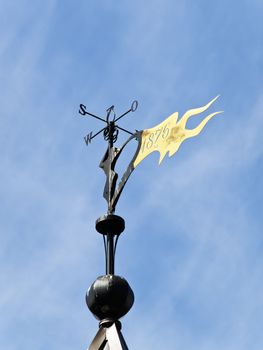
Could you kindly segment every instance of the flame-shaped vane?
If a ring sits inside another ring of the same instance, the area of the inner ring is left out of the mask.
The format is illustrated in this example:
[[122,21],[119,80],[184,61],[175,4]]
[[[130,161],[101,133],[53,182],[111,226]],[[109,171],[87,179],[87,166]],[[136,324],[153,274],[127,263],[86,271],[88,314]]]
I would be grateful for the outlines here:
[[176,112],[171,115],[161,123],[155,127],[138,132],[137,137],[139,141],[139,146],[137,154],[133,162],[133,169],[145,158],[154,151],[158,151],[160,154],[159,165],[165,156],[169,151],[169,158],[178,150],[183,141],[187,139],[198,135],[210,119],[216,115],[222,113],[222,111],[212,113],[202,120],[202,121],[198,126],[193,129],[186,129],[186,124],[189,119],[190,118],[207,110],[211,105],[219,96],[217,96],[203,107],[192,109],[187,111],[178,122],[178,112]]
[[[200,122],[198,126],[192,129],[187,129],[186,126],[188,119],[205,111],[206,111],[219,96],[218,96],[202,107],[188,110],[178,122],[178,112],[174,113],[158,125],[150,129],[137,131],[123,144],[121,148],[112,147],[108,148],[104,157],[100,165],[105,172],[107,179],[104,192],[104,196],[108,203],[108,212],[113,213],[120,196],[127,181],[133,171],[141,161],[153,152],[158,151],[160,154],[159,165],[168,152],[170,157],[176,153],[183,141],[187,139],[198,135],[210,119],[216,115],[222,113],[222,111],[211,113]],[[138,145],[132,160],[120,180],[117,185],[118,175],[115,171],[116,164],[121,154],[129,142],[134,139],[138,140]],[[122,131],[124,129],[118,126]]]

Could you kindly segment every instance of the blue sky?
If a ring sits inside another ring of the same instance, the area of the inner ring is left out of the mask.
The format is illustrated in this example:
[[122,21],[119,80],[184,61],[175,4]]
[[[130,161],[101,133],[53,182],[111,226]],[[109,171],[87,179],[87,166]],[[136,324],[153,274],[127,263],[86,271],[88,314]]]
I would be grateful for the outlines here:
[[133,288],[136,300],[132,310],[123,320],[123,333],[130,349],[244,350],[261,350],[263,346],[263,255],[262,219],[263,101],[262,1],[252,0],[210,2],[206,0],[100,1],[3,1],[1,5],[0,78],[1,154],[0,269],[0,347],[5,350],[28,349],[86,349],[97,331],[98,324],[85,305],[85,292],[97,276],[104,274],[103,243],[94,228],[95,219],[106,212],[106,203],[102,197],[104,174],[98,166],[107,145],[99,136],[87,149],[82,136],[100,126],[98,121],[78,116],[78,105],[83,102],[91,112],[103,116],[107,108],[114,103],[117,113],[125,112],[135,98],[140,102],[137,111],[122,121],[122,126],[130,130],[151,128],[177,110],[181,116],[188,108],[201,107],[217,95],[222,95],[210,110],[224,110],[224,114],[213,118],[199,136],[185,142],[174,157],[165,159],[159,168],[157,154],[153,154],[140,164],[131,177],[119,202],[116,213],[126,218],[126,229],[118,244],[116,273],[125,277]]

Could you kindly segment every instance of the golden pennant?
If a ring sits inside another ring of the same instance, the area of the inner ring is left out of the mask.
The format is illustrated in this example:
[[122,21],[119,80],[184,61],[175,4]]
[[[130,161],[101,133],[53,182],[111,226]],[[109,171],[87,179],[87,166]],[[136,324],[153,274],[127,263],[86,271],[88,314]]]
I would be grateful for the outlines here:
[[175,112],[162,122],[153,128],[144,130],[140,132],[140,137],[138,137],[140,143],[140,147],[136,156],[133,162],[133,166],[134,168],[146,157],[153,152],[157,151],[160,153],[159,164],[161,163],[167,152],[169,152],[169,157],[175,154],[184,140],[198,135],[210,119],[216,115],[222,113],[222,111],[212,113],[202,120],[198,126],[193,129],[186,129],[186,124],[190,117],[197,115],[207,110],[211,105],[219,96],[218,96],[202,107],[188,110],[178,122],[178,112]]

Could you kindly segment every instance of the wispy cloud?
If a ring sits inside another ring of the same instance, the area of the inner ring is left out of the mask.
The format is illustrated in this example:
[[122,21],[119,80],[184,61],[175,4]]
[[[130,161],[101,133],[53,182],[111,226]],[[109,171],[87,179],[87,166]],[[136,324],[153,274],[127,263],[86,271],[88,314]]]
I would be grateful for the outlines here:
[[[149,157],[132,175],[120,201],[118,211],[126,220],[126,231],[120,239],[117,251],[117,273],[125,276],[135,291],[136,304],[123,321],[123,332],[130,348],[161,349],[165,347],[175,349],[261,349],[263,341],[261,334],[262,315],[261,198],[262,143],[261,138],[263,98],[254,74],[249,80],[248,88],[243,85],[247,74],[228,76],[234,61],[239,73],[250,61],[244,52],[242,63],[231,48],[238,33],[236,27],[224,39],[226,28],[211,34],[207,26],[206,1],[196,5],[166,0],[144,5],[137,1],[133,3],[95,5],[84,3],[75,6],[71,16],[67,13],[74,8],[66,0],[63,4],[64,11],[56,1],[38,2],[23,1],[15,5],[4,1],[0,31],[4,34],[0,44],[1,112],[0,144],[1,148],[1,236],[1,273],[0,310],[1,346],[7,350],[20,348],[57,349],[85,348],[95,335],[97,324],[84,305],[84,292],[97,276],[104,273],[103,244],[93,225],[96,218],[105,211],[105,202],[101,195],[105,176],[97,166],[105,150],[99,141],[87,149],[82,139],[86,131],[96,127],[90,119],[76,118],[78,103],[86,103],[93,112],[104,111],[113,102],[120,111],[135,98],[139,98],[140,108],[125,124],[132,129],[152,127],[176,110],[181,116],[187,109],[202,105],[218,93],[223,93],[215,108],[224,106],[225,114],[215,118],[199,137],[184,144],[178,153],[158,167],[158,155]],[[213,15],[213,28],[224,20],[222,2]],[[235,12],[228,12],[236,23],[242,23],[244,13],[235,8]],[[224,59],[220,34],[227,44],[226,59]],[[258,52],[258,44],[250,42],[253,53]],[[254,12],[256,2],[251,1],[249,11]],[[257,18],[250,29],[254,34]]]

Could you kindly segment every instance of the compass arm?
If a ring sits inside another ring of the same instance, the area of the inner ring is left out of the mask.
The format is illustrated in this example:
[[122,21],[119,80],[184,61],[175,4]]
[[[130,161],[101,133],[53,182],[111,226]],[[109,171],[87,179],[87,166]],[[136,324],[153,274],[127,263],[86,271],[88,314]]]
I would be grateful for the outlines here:
[[128,111],[124,113],[119,117],[116,119],[115,118],[115,122],[116,122],[126,115],[132,111],[132,109],[129,109]]
[[127,130],[117,125],[116,127],[121,130],[131,135],[135,135],[134,134]]
[[86,111],[86,106],[84,104],[80,104],[79,110],[79,114],[84,115],[82,116],[88,115],[93,117],[97,119],[102,121],[107,124],[107,121],[91,113]]
[[105,127],[103,128],[91,137],[91,139],[95,138],[95,137],[105,130]]
[[136,100],[134,100],[132,104],[130,109],[128,111],[124,113],[116,119],[115,118],[115,122],[116,122],[122,118],[126,115],[131,112],[135,112],[138,106],[138,101]]

